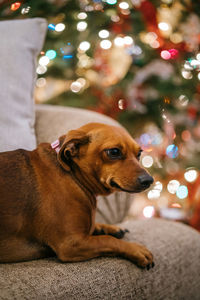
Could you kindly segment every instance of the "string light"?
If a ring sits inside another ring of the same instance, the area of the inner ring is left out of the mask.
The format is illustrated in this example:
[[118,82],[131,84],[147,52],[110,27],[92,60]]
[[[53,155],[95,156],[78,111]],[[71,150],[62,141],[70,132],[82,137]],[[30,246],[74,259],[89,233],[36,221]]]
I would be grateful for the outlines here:
[[161,54],[160,54],[163,59],[168,60],[171,58],[171,55],[169,51],[165,50],[161,51]]
[[29,12],[31,8],[32,7],[28,6],[23,8],[22,7],[21,14],[25,15],[24,14],[30,13]]
[[168,31],[170,28],[169,24],[165,22],[160,22],[158,25],[159,29],[163,31]]
[[53,60],[57,55],[56,51],[54,50],[48,50],[47,52],[46,50],[45,56],[46,56],[51,60]]
[[119,5],[120,8],[124,10],[128,9],[129,8],[129,4],[126,2],[121,2]]
[[87,14],[84,12],[80,12],[77,16],[78,18],[83,20],[87,18]]
[[100,30],[98,34],[100,38],[105,38],[109,37],[109,31],[107,30],[101,30],[101,32]]
[[181,75],[182,73],[183,78],[188,79],[192,79],[193,77],[192,73],[190,71],[182,70]]
[[143,213],[144,217],[148,218],[152,218],[154,216],[155,212],[155,210],[153,206],[147,206],[143,209]]
[[36,73],[40,75],[44,74],[45,72],[46,74],[47,68],[46,66],[39,65],[36,70]]
[[88,41],[84,41],[80,43],[79,48],[80,50],[84,52],[88,50],[90,47],[90,43]]
[[45,56],[43,56],[39,59],[39,63],[41,66],[45,66],[48,65],[48,64],[50,61],[49,57]]
[[180,185],[180,182],[176,180],[170,180],[167,186],[167,190],[170,192],[168,193],[175,194]]
[[188,195],[188,190],[187,186],[183,185],[180,185],[177,190],[176,193],[177,197],[180,199],[185,199]]
[[125,46],[124,45],[124,39],[121,37],[116,37],[114,40],[114,44],[119,47]]
[[81,21],[77,23],[77,30],[81,32],[86,30],[87,26],[87,23],[85,21]]
[[187,170],[184,174],[184,179],[185,177],[186,181],[190,182],[194,182],[197,178],[198,173],[197,172],[197,171],[193,169],[189,169],[191,170]]
[[169,145],[168,146],[166,149],[166,153],[169,158],[176,158],[178,155],[178,147],[173,144]]
[[100,43],[100,47],[106,50],[107,49],[111,48],[112,44],[111,41],[107,40],[102,40]]
[[55,31],[60,32],[62,32],[65,28],[65,24],[61,23],[58,23],[55,27]]
[[132,45],[134,43],[133,38],[129,36],[125,36],[123,40],[125,45]]
[[36,86],[40,88],[45,86],[46,84],[46,79],[44,78],[39,78],[38,80],[37,78],[36,85]]
[[53,32],[55,29],[55,24],[51,23],[48,25],[48,29],[52,30]]
[[77,93],[81,90],[82,86],[80,82],[76,81],[72,82],[72,84],[70,86],[71,91],[75,93]]
[[117,3],[117,0],[107,0],[107,2],[106,0],[107,4],[113,5]]
[[12,11],[16,11],[18,9],[20,9],[18,8],[22,5],[21,4],[20,2],[14,2],[16,3],[11,4],[11,9]]
[[142,165],[147,168],[150,168],[153,164],[153,158],[149,155],[147,155],[143,157],[142,160]]

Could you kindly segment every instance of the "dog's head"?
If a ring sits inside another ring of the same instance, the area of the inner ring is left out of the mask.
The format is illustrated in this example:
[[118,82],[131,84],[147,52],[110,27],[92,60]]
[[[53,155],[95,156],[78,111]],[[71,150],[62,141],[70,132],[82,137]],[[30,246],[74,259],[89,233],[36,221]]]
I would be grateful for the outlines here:
[[73,166],[77,165],[82,175],[87,177],[93,184],[95,190],[95,186],[101,185],[101,193],[110,193],[116,190],[120,190],[135,193],[146,189],[153,183],[153,179],[140,165],[139,161],[141,153],[142,152],[140,147],[133,139],[126,130],[120,127],[111,126],[97,123],[90,123],[78,129],[70,131],[65,137],[58,155],[58,159],[63,168],[68,171],[73,171]]

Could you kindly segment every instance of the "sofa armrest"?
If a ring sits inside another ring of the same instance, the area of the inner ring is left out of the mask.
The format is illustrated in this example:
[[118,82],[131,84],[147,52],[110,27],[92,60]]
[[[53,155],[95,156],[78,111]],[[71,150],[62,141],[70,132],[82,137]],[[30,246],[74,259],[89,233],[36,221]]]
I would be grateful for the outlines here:
[[50,105],[36,105],[36,122],[35,127],[37,143],[38,144],[42,142],[52,142],[62,135],[68,132],[69,130],[78,128],[87,123],[92,122],[96,122],[108,124],[110,125],[121,126],[118,122],[109,117],[95,112],[84,109],[75,108]]

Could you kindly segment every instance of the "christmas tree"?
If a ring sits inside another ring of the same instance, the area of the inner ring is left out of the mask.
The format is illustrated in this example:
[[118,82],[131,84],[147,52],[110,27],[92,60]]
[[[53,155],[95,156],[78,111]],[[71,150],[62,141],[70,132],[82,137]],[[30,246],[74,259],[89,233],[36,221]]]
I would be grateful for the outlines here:
[[48,30],[44,48],[38,59],[36,91],[36,101],[53,104],[87,108],[106,114],[116,119],[129,130],[141,145],[144,151],[141,162],[154,176],[156,180],[151,190],[146,192],[146,198],[143,212],[146,217],[150,217],[155,214],[174,219],[183,219],[200,229],[200,190],[199,186],[200,150],[200,2],[193,0],[124,0],[96,0],[92,1],[86,0],[75,1],[71,0],[30,0],[28,1],[1,1],[1,19],[43,17],[48,20]]

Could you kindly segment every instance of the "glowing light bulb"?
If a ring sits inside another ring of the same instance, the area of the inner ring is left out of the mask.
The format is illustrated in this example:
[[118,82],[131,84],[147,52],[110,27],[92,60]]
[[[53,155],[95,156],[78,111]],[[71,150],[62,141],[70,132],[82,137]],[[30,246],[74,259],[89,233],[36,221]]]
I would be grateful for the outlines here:
[[168,31],[170,27],[168,23],[164,22],[160,22],[158,25],[159,29],[163,31]]
[[156,190],[160,192],[161,192],[163,188],[163,184],[159,181],[156,181],[155,183],[154,190]]
[[152,200],[153,199],[158,199],[160,196],[160,191],[156,190],[152,189],[154,190],[150,190],[147,195],[148,199]]
[[77,30],[81,32],[81,31],[85,31],[87,27],[87,23],[85,21],[81,21],[77,23]]
[[124,45],[124,39],[121,37],[116,37],[114,40],[114,44],[119,47],[125,46]]
[[12,11],[16,11],[18,9],[20,9],[18,8],[22,5],[21,4],[20,2],[16,2],[11,5],[11,9]]
[[190,71],[182,70],[181,75],[182,73],[183,78],[188,79],[192,79],[193,77],[192,73]]
[[117,3],[117,0],[107,0],[107,2],[106,0],[107,4],[113,5]]
[[109,31],[107,30],[101,30],[101,32],[100,30],[98,34],[100,38],[105,38],[109,37]]
[[149,218],[153,217],[154,213],[155,215],[155,210],[153,206],[147,206],[143,209],[143,213],[144,217]]
[[111,41],[107,40],[102,40],[100,43],[100,47],[104,49],[108,49],[111,48],[112,44]]
[[65,24],[61,23],[58,23],[55,27],[55,31],[60,32],[62,32],[65,28]]
[[178,147],[173,144],[169,145],[166,149],[166,153],[169,158],[176,158],[178,155]]
[[161,51],[161,54],[160,54],[163,59],[167,60],[171,58],[171,55],[169,51],[165,50]]
[[187,186],[183,185],[180,185],[176,192],[176,194],[179,199],[183,199],[187,197],[188,195],[188,190]]
[[37,78],[36,85],[36,86],[42,88],[40,87],[44,87],[46,84],[46,79],[44,78],[39,78],[38,80]]
[[197,179],[197,175],[198,175],[197,171],[193,169],[189,169],[191,170],[187,170],[184,174],[184,178],[185,176],[186,181],[191,182],[195,181]]
[[36,70],[37,74],[41,75],[45,73],[47,71],[47,67],[45,66],[39,65]]
[[54,50],[48,50],[47,52],[46,50],[45,56],[46,56],[51,60],[53,60],[57,55],[56,51]]
[[170,180],[167,186],[167,190],[170,192],[168,193],[175,194],[180,185],[179,181],[175,180],[171,180],[171,182]]
[[53,31],[55,30],[55,25],[52,23],[51,22],[48,26],[48,30],[49,29]]
[[42,56],[39,60],[39,64],[42,66],[44,66],[48,65],[49,61],[50,61],[49,57],[45,56]]
[[125,45],[132,45],[134,41],[133,42],[133,38],[129,36],[125,36],[123,40]]
[[80,43],[79,48],[80,50],[85,52],[86,51],[90,48],[90,43],[86,41],[84,41]]
[[142,160],[142,165],[147,168],[150,168],[153,164],[153,158],[149,155],[147,155],[143,157]]
[[25,15],[24,14],[30,13],[29,12],[31,8],[32,7],[28,6],[23,8],[22,7],[21,14]]
[[87,18],[87,14],[85,12],[81,12],[76,16],[80,19],[82,19],[82,20]]
[[119,5],[120,8],[125,10],[129,8],[129,4],[126,2],[121,2]]
[[70,86],[71,91],[75,93],[77,93],[81,90],[82,86],[80,82],[76,81],[72,82],[72,84]]

